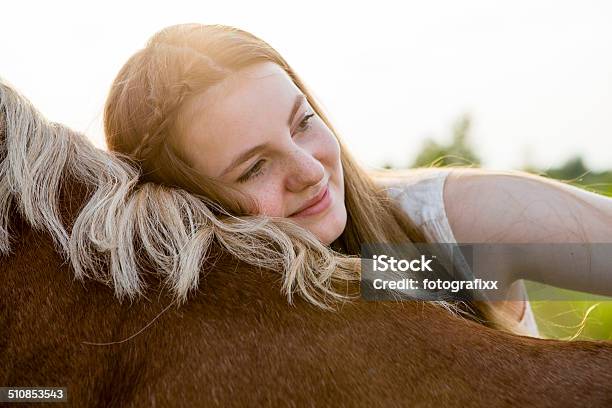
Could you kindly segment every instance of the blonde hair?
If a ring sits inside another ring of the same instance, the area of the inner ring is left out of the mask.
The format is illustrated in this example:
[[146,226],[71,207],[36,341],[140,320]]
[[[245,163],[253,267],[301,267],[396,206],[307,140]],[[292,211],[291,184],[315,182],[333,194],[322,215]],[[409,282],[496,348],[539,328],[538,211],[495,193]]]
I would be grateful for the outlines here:
[[[247,37],[257,52],[275,54],[259,40],[239,30],[222,26],[185,25],[166,28],[152,38],[147,48],[131,58],[115,80],[105,108],[105,128],[110,148],[116,153],[95,149],[83,136],[63,126],[46,121],[28,101],[2,81],[0,89],[0,112],[4,114],[5,130],[0,151],[0,250],[7,255],[10,249],[9,222],[12,209],[17,208],[32,227],[49,231],[59,252],[69,259],[77,278],[89,277],[111,285],[119,299],[143,296],[145,287],[141,271],[145,264],[153,268],[170,288],[179,303],[187,300],[190,291],[198,287],[202,262],[212,253],[215,246],[251,266],[278,271],[282,277],[282,290],[292,303],[295,293],[318,307],[330,308],[337,301],[351,299],[360,277],[360,244],[369,242],[404,243],[425,242],[423,235],[410,219],[354,161],[343,147],[342,151],[348,219],[345,231],[330,247],[321,244],[313,234],[285,219],[244,215],[210,184],[183,164],[179,156],[169,156],[179,168],[179,174],[159,172],[159,152],[175,153],[165,141],[171,128],[172,114],[187,97],[202,90],[195,85],[201,81],[198,61],[208,66],[210,58],[199,58],[199,53],[178,42],[190,37],[197,44],[200,37],[226,36],[240,46]],[[59,190],[67,177],[85,185],[91,193],[75,216],[69,232],[60,215]],[[476,320],[483,318],[491,326],[508,327],[495,317],[488,306],[475,304],[475,310],[464,312],[463,305],[440,301],[439,305],[454,313],[463,313]],[[278,55],[278,60],[304,93],[313,108],[333,131],[331,125],[308,90]],[[220,54],[232,48],[215,43]],[[161,78],[163,87],[151,86],[154,78]],[[176,66],[183,67],[179,73],[172,73]],[[183,59],[174,59],[177,52]]]
[[[257,266],[262,256],[282,259],[286,293],[292,282],[299,282],[300,293],[310,301],[323,307],[327,304],[314,294],[319,292],[334,300],[344,297],[331,289],[331,282],[358,281],[361,244],[368,243],[409,244],[428,240],[410,218],[358,164],[352,157],[311,91],[280,54],[266,42],[252,34],[234,27],[218,25],[183,24],[166,27],[152,36],[144,48],[138,51],[124,64],[114,81],[105,104],[104,119],[107,147],[140,164],[145,180],[186,190],[208,203],[216,203],[215,210],[211,217],[217,216],[220,224],[236,222],[227,213],[242,217],[241,239],[226,244],[225,248],[240,259]],[[238,192],[192,169],[174,142],[181,127],[180,111],[190,100],[233,73],[259,62],[272,62],[281,67],[305,96],[310,105],[336,137],[340,146],[345,188],[345,203],[348,217],[345,231],[328,247],[322,246],[310,232],[279,219],[264,221],[259,217],[248,215],[248,208],[241,203]],[[520,331],[514,322],[509,321],[490,306],[482,302],[458,303],[438,301],[441,306],[458,313],[466,313],[476,320],[488,320],[488,324],[516,332]],[[271,222],[282,227],[275,231],[284,236],[290,235],[293,244],[275,245],[277,253],[249,253],[253,248],[268,247],[265,241],[280,239],[260,230]],[[267,238],[245,248],[241,240],[251,241],[263,235]],[[295,252],[294,245],[300,246],[299,254]]]

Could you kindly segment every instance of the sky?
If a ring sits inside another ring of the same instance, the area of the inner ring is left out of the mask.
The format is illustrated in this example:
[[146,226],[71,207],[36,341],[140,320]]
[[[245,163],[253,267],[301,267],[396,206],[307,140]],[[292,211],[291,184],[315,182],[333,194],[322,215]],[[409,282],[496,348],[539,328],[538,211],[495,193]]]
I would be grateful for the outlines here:
[[183,23],[224,24],[244,29],[265,40],[280,52],[314,92],[353,155],[365,166],[378,167],[388,163],[398,166],[409,166],[428,137],[442,143],[450,142],[452,124],[465,113],[472,117],[471,141],[485,168],[516,169],[529,162],[542,168],[553,167],[581,153],[588,165],[595,170],[612,168],[612,2],[584,0],[574,1],[455,1],[451,0],[407,1],[312,1],[228,1],[177,1],[165,2],[7,2],[0,11],[0,76],[22,92],[50,120],[65,124],[89,137],[97,147],[105,148],[102,126],[104,100],[119,68],[156,32],[169,25]]

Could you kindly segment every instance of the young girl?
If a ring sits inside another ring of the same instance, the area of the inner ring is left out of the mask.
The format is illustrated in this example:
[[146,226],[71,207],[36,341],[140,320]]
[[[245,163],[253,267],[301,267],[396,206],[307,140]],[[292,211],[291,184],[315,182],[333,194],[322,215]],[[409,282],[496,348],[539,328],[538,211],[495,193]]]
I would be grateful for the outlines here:
[[[300,227],[297,233],[307,237],[311,234],[334,256],[359,256],[363,243],[448,242],[540,242],[612,241],[612,204],[605,197],[526,173],[490,172],[474,169],[421,169],[391,173],[365,171],[354,161],[312,94],[288,64],[270,45],[249,33],[229,26],[187,24],[168,27],[155,34],[143,49],[134,54],[121,69],[112,86],[105,108],[104,121],[107,147],[136,161],[142,169],[142,180],[183,188],[216,204],[220,221],[224,211],[237,216],[262,216],[285,219]],[[526,300],[509,302],[473,303],[481,317],[489,318],[490,325],[533,336],[539,335],[520,279],[535,276],[550,283],[562,282],[578,288],[578,272],[570,268],[543,271],[532,265],[520,271],[509,263],[488,269],[486,278],[495,278],[508,288],[509,298]],[[300,260],[305,280],[326,280],[322,267],[305,252]],[[612,294],[612,277],[603,273],[598,290]],[[245,233],[246,240],[259,235],[257,220],[253,222],[251,230]],[[462,276],[471,276],[463,264],[457,266]],[[340,267],[329,276],[341,277]],[[535,201],[549,206],[530,206]],[[276,248],[282,254],[291,248]]]

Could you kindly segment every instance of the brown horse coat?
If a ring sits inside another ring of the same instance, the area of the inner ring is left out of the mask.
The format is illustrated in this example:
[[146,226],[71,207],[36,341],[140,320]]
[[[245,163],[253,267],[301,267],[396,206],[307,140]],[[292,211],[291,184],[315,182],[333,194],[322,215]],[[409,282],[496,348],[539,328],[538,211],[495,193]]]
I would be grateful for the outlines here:
[[[71,406],[85,407],[216,406],[443,406],[469,407],[529,406],[540,407],[585,406],[612,407],[612,344],[608,342],[569,342],[522,337],[503,333],[449,314],[446,310],[424,302],[352,302],[335,312],[319,309],[298,298],[292,306],[280,292],[279,274],[252,269],[226,255],[213,265],[208,264],[197,295],[179,308],[171,306],[171,298],[154,274],[147,275],[148,299],[119,303],[111,288],[94,280],[77,281],[70,264],[60,257],[48,232],[32,228],[15,205],[10,218],[11,254],[0,259],[0,386],[66,386]],[[89,192],[78,180],[66,179],[59,199],[63,222],[69,228]],[[0,163],[4,160],[0,143]]]

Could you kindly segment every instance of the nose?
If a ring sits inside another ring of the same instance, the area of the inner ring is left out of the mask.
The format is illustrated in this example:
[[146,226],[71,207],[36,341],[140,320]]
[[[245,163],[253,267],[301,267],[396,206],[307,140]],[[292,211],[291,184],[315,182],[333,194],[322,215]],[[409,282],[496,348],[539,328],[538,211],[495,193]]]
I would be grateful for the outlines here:
[[324,167],[320,161],[309,152],[302,149],[296,149],[291,156],[290,163],[288,163],[289,169],[287,180],[287,189],[293,192],[300,192],[309,187],[317,184],[324,178],[325,174]]

